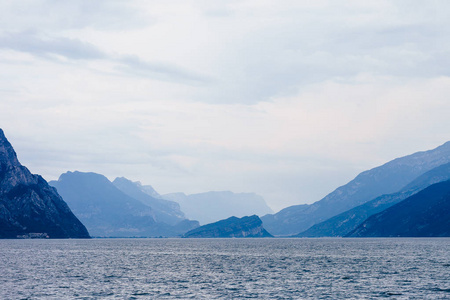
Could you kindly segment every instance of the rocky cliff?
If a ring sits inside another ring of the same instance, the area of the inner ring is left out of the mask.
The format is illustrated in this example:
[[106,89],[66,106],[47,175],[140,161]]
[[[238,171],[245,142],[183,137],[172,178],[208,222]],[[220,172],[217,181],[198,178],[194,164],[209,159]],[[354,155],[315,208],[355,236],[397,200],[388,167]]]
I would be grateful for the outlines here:
[[27,168],[21,165],[13,148],[6,138],[2,130],[0,128],[0,238],[89,238],[88,232],[83,224],[77,219],[68,206],[53,187],[49,186],[48,184],[41,176],[32,174]]

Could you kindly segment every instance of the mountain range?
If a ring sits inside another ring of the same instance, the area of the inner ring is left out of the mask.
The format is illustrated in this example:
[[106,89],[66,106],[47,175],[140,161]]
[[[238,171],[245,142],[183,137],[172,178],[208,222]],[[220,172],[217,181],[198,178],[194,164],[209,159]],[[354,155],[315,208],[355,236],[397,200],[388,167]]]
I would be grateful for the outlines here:
[[123,177],[115,179],[112,183],[121,191],[127,195],[133,198],[138,200],[148,206],[151,207],[154,212],[154,216],[156,221],[166,223],[170,225],[174,225],[185,219],[186,219],[184,213],[180,209],[180,205],[173,201],[163,199],[158,197],[154,197],[148,194],[148,189],[144,188],[139,182],[133,182]]
[[450,237],[450,180],[438,183],[432,185],[399,203],[385,210],[370,217],[347,235],[350,237]]
[[209,192],[187,195],[183,193],[176,193],[161,195],[160,198],[171,200],[180,204],[181,210],[185,213],[188,218],[197,220],[202,224],[206,224],[227,218],[231,216],[240,217],[251,215],[264,215],[273,212],[267,205],[263,197],[253,193],[235,193],[228,191],[212,191]]
[[306,230],[312,226],[355,207],[363,204],[385,194],[392,194],[397,192],[421,175],[430,170],[439,166],[450,162],[450,142],[448,142],[432,150],[419,152],[403,157],[395,159],[383,165],[361,173],[354,179],[345,185],[340,187],[320,200],[310,205],[297,205],[286,208],[275,214],[266,215],[261,218],[265,227],[270,233],[280,236],[290,236],[298,234]]
[[[132,183],[122,178],[117,180],[115,185],[101,174],[80,172],[76,171],[62,174],[58,180],[50,182],[58,191],[71,208],[76,216],[85,224],[92,236],[99,237],[146,237],[175,236],[180,235],[198,226],[198,222],[186,220],[179,210],[177,205],[170,202],[152,198],[139,192],[138,187]],[[152,208],[153,201],[158,204]],[[170,212],[172,205],[175,209]],[[120,185],[120,189],[116,185]]]
[[416,153],[390,161],[383,165],[361,173],[354,179],[315,203],[291,206],[273,214],[262,197],[252,193],[210,192],[188,195],[181,193],[160,195],[152,187],[120,177],[112,181],[100,174],[75,171],[62,174],[58,180],[47,183],[41,176],[32,174],[27,168],[21,165],[13,148],[0,128],[0,238],[75,238],[104,237],[265,237],[272,236],[321,237],[348,236],[352,237],[441,236],[450,236],[450,141],[432,150]]
[[450,163],[447,163],[431,170],[423,174],[404,187],[399,192],[380,196],[372,200],[338,215],[318,224],[314,225],[305,231],[295,236],[298,237],[327,237],[346,236],[370,216],[380,212],[400,202],[433,184],[450,179]]

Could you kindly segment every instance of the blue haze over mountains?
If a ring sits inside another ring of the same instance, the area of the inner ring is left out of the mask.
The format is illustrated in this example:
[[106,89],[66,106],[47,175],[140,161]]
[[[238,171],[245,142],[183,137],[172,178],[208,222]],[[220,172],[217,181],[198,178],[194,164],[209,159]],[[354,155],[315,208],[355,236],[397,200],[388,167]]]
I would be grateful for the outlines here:
[[[150,185],[143,185],[139,182],[133,182],[123,177],[117,178],[111,183],[104,175],[93,173],[87,173],[75,171],[62,174],[58,181],[51,181],[50,184],[56,188],[79,218],[86,226],[94,237],[174,237],[179,236],[199,226],[199,222],[191,217],[191,221],[186,217],[195,216],[207,224],[231,216],[242,216],[254,214],[255,212],[266,213],[271,211],[262,197],[252,193],[210,192],[187,196],[182,193],[160,196]],[[177,194],[176,200],[188,200],[178,203],[168,199]],[[182,208],[190,214],[186,216]]]
[[[160,195],[150,186],[131,181],[122,177],[111,182],[103,175],[94,173],[70,172],[61,175],[58,181],[50,181],[51,187],[41,176],[31,174],[28,169],[20,164],[14,150],[0,128],[0,238],[34,237],[67,238],[109,237],[270,237],[271,235],[304,237],[343,236],[363,237],[368,236],[450,236],[450,141],[432,150],[416,153],[393,160],[383,165],[361,173],[353,180],[329,194],[323,199],[310,205],[298,205],[286,208],[275,214],[265,214],[272,212],[262,197],[251,193],[209,192],[191,195],[180,193]],[[208,224],[200,227],[199,222]],[[261,218],[254,214],[265,215]]]
[[[271,211],[262,197],[252,193],[210,192],[187,196],[181,193],[173,194],[178,196],[182,195],[184,201],[177,202],[170,200],[171,196],[159,195],[152,187],[120,177],[111,182],[104,175],[93,173],[87,173],[75,171],[62,174],[58,181],[51,181],[50,184],[56,188],[75,213],[86,226],[94,237],[174,237],[179,236],[199,226],[198,220],[192,217],[198,217],[203,223],[209,223],[233,216],[240,216],[251,215],[258,212],[266,213]],[[186,209],[189,215],[185,214],[182,209]]]
[[247,216],[255,214],[260,216],[268,214],[273,212],[267,205],[263,197],[253,193],[235,193],[228,191],[211,191],[209,192],[187,195],[183,193],[175,193],[163,195],[160,197],[175,201],[179,203],[182,210],[188,218],[198,220],[202,224],[206,224],[218,221],[219,220],[229,218],[230,216],[241,217]]
[[346,236],[353,237],[450,237],[450,180],[434,184],[401,202],[381,212],[371,216]]
[[[57,190],[94,237],[144,237],[175,236],[180,235],[198,226],[198,222],[184,219],[176,205],[149,197],[145,198],[145,201],[156,201],[160,206],[151,207],[127,194],[136,194],[143,199],[144,197],[130,187],[123,184],[123,180],[119,180],[123,189],[127,191],[126,194],[104,176],[96,173],[68,172],[61,175],[58,181],[51,181],[50,184],[57,188]],[[171,206],[176,208],[172,211],[168,211]]]
[[297,237],[325,237],[346,236],[369,217],[386,209],[400,202],[422,190],[433,184],[441,182],[450,179],[450,163],[448,163],[437,167],[423,174],[414,180],[398,192],[392,194],[382,195],[366,203],[356,207],[313,226],[307,230],[297,235]]
[[116,187],[124,193],[133,198],[138,200],[143,203],[151,207],[154,211],[155,220],[169,224],[174,225],[185,219],[185,215],[180,209],[180,205],[176,202],[154,197],[148,194],[141,184],[137,182],[133,182],[123,177],[117,178],[112,182]]
[[355,207],[363,204],[385,194],[391,194],[397,192],[419,176],[432,169],[439,166],[450,162],[450,142],[448,142],[432,150],[419,152],[403,157],[395,159],[383,165],[361,173],[354,179],[347,184],[338,188],[321,200],[309,205],[297,205],[286,208],[275,214],[263,216],[262,220],[265,228],[273,235],[290,236],[298,234],[306,230],[312,226]]
[[[74,211],[93,233],[94,236],[173,236],[222,237],[251,236],[250,231],[267,232],[267,237],[271,235],[307,237],[334,236],[346,236],[368,218],[406,199],[433,184],[450,178],[450,141],[432,150],[416,153],[393,160],[381,166],[361,173],[353,180],[328,195],[323,199],[310,205],[300,205],[289,207],[275,214],[264,214],[271,211],[262,197],[249,193],[236,194],[231,192],[209,192],[191,195],[180,193],[160,195],[150,186],[144,186],[138,182],[133,182],[125,178],[116,178],[112,184],[105,176],[95,174],[98,178],[102,177],[102,184],[98,181],[90,187],[80,185],[69,194],[59,185],[67,174],[85,174],[78,172],[63,174],[58,182],[52,183],[59,188],[61,193],[72,208],[73,194],[79,197],[78,189],[88,190],[94,188],[100,190],[114,187],[115,194],[120,193],[122,199],[130,198],[134,201],[127,200],[126,209],[115,208],[127,217],[115,215],[109,224],[112,228],[98,223],[102,218],[89,218],[92,214],[92,207],[87,211],[81,211],[74,205]],[[253,222],[253,228],[247,227],[247,233],[236,231],[236,225],[241,221],[237,217],[255,214],[263,215],[261,226]],[[106,218],[114,214],[109,206],[103,211]],[[140,203],[131,211],[126,211],[133,207],[130,203]],[[200,227],[197,221],[208,225]],[[196,220],[191,222],[188,218]],[[101,227],[103,231],[97,231]],[[85,209],[85,205],[80,206]]]

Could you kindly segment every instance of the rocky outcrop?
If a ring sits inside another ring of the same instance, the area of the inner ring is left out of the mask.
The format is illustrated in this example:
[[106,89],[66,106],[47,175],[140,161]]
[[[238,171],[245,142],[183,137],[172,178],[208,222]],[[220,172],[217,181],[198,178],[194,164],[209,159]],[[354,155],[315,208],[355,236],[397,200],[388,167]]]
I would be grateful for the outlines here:
[[89,234],[84,225],[80,222],[54,188],[50,186],[41,176],[32,174],[27,168],[21,165],[13,148],[6,138],[2,130],[0,128],[0,238],[89,238]]
[[190,231],[182,236],[186,238],[244,238],[267,237],[271,237],[273,236],[263,228],[261,219],[258,216],[254,215],[240,218],[233,217],[213,223],[202,226]]

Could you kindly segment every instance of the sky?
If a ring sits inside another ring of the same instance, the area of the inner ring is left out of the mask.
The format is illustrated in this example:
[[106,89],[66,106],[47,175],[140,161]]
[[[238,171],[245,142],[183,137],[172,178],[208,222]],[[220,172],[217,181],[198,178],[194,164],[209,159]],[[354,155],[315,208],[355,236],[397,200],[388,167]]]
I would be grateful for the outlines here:
[[22,164],[48,180],[55,180],[64,172],[76,170],[103,174],[112,180],[122,176],[151,185],[160,193],[183,192],[189,194],[210,191],[254,192],[263,196],[274,212],[291,205],[315,202],[364,171],[401,156],[437,147],[450,139],[450,1],[435,1],[335,1],[198,0],[140,1],[88,0],[60,1],[54,0],[0,1],[0,126],[14,147]]

